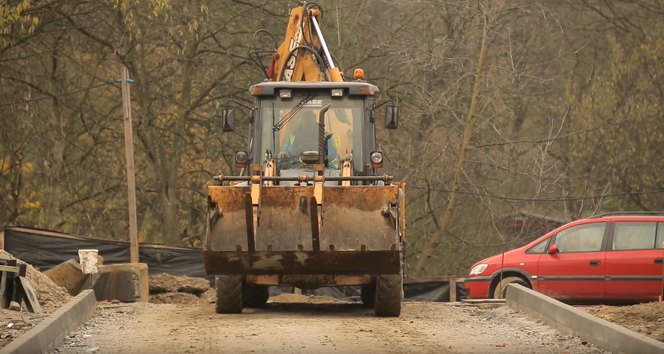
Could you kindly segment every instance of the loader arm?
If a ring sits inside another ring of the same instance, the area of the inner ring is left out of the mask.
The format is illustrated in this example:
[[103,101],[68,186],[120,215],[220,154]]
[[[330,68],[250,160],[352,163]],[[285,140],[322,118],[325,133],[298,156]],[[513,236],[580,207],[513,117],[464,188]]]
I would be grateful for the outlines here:
[[273,56],[268,72],[270,81],[289,81],[293,82],[304,81],[313,82],[324,81],[343,82],[343,77],[339,69],[335,66],[322,34],[319,26],[322,16],[322,11],[316,4],[305,4],[295,8],[291,12],[285,38]]

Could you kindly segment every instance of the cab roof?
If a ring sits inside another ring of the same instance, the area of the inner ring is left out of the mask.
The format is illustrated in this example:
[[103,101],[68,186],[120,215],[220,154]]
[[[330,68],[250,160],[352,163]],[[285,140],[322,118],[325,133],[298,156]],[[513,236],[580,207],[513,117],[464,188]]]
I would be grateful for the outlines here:
[[281,89],[301,90],[312,89],[343,89],[347,90],[349,95],[374,95],[380,91],[377,86],[363,81],[354,81],[332,82],[325,81],[317,82],[300,82],[278,81],[265,81],[250,87],[250,93],[255,96],[271,96]]

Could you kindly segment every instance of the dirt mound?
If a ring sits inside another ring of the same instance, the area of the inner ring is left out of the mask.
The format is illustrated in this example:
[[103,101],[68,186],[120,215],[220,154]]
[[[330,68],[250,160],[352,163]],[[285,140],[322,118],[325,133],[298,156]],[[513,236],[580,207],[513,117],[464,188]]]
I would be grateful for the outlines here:
[[160,274],[149,277],[150,294],[169,293],[189,293],[199,295],[207,291],[210,287],[209,280],[202,278],[198,278],[183,276],[176,276],[165,273]]
[[277,296],[270,298],[268,302],[277,303],[336,303],[340,301],[340,300],[334,298],[321,296],[310,296],[298,294],[281,294]]
[[[29,264],[26,263],[19,259],[16,260],[20,264],[27,264],[27,272],[26,276],[35,291],[38,301],[43,308],[50,313],[54,312],[64,304],[68,302],[71,298],[71,296],[66,289],[58,286],[49,278]],[[5,251],[0,249],[0,259],[16,259],[12,255]]]
[[152,295],[150,297],[150,302],[158,304],[202,304],[204,300],[194,294],[182,292],[177,292],[175,293],[163,293]]
[[587,312],[605,320],[612,322],[636,332],[653,338],[664,343],[664,302],[653,302],[631,306],[617,307],[600,307],[584,308]]
[[175,276],[167,273],[163,273],[149,277],[150,297],[150,302],[161,304],[196,304],[213,303],[215,299],[215,294],[214,290],[207,279],[183,276]]
[[216,293],[215,289],[211,288],[209,289],[200,295],[201,300],[205,303],[215,303],[216,301]]

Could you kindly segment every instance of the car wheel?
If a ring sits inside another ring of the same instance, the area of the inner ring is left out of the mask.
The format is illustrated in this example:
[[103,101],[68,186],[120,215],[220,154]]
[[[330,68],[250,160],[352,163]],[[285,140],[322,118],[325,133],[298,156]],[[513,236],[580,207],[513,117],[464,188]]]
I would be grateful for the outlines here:
[[507,285],[511,283],[514,283],[530,288],[529,284],[523,278],[519,277],[508,277],[500,281],[496,287],[494,291],[493,298],[496,299],[500,299],[504,298],[506,293]]

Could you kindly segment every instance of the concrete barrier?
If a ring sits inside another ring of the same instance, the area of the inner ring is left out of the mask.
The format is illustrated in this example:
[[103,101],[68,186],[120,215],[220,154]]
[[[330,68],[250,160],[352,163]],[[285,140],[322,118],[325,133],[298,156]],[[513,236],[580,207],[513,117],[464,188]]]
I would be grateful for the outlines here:
[[93,290],[84,290],[70,301],[33,328],[16,339],[0,350],[0,354],[28,354],[47,353],[52,352],[63,343],[68,334],[76,329],[82,324],[92,317],[96,308],[96,302],[95,295]]
[[518,284],[509,284],[505,298],[507,306],[515,310],[522,311],[534,317],[543,321],[548,325],[558,330],[561,334],[576,336],[587,342],[595,345],[601,349],[618,354],[664,354],[664,343],[592,315],[581,309],[568,305]]

